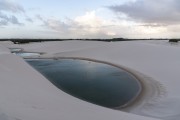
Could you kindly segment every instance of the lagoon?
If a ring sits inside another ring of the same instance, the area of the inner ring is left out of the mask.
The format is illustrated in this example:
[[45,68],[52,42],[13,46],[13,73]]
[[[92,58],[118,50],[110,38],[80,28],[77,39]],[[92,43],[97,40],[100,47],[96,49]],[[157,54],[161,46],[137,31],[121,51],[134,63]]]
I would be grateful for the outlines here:
[[42,74],[51,82],[57,87],[61,90],[73,96],[78,98],[89,102],[98,105],[110,108],[124,107],[128,105],[140,94],[141,88],[140,84],[136,78],[132,75],[126,71],[118,67],[103,63],[86,60],[74,59],[60,59],[56,60],[52,59],[26,59],[26,61],[38,71]]

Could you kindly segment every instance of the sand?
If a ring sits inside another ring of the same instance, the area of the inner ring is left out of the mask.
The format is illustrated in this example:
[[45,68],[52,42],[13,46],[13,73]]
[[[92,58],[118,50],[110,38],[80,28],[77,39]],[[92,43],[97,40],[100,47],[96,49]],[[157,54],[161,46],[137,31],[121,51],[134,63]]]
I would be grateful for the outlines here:
[[[6,120],[10,119],[35,120],[60,120],[58,119],[68,120],[73,119],[82,120],[86,119],[105,120],[113,119],[114,120],[122,120],[126,119],[131,120],[137,119],[138,120],[150,120],[159,119],[178,120],[180,115],[180,99],[179,94],[180,86],[179,88],[180,79],[179,75],[180,67],[180,49],[178,44],[174,46],[165,41],[158,42],[154,41],[148,41],[104,42],[86,41],[63,41],[59,42],[48,42],[20,45],[16,45],[9,43],[1,44],[0,49],[0,74],[1,78],[0,83],[0,95],[2,96],[0,102],[0,118]],[[26,51],[33,52],[38,52],[45,53],[37,57],[40,58],[62,58],[66,57],[75,58],[83,58],[106,62],[124,68],[133,74],[143,85],[141,96],[136,99],[132,104],[122,110],[123,111],[109,109],[80,100],[65,93],[54,86],[43,76],[26,63],[21,57],[11,54],[7,48],[21,48]]]

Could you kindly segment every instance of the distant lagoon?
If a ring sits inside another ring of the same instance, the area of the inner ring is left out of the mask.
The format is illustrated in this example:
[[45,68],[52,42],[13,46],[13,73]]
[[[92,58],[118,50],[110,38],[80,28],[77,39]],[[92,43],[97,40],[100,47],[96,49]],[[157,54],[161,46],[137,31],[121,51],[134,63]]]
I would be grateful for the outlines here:
[[40,53],[37,53],[33,52],[35,53],[31,52],[16,52],[15,54],[19,56],[24,57],[36,56],[40,56]]
[[73,96],[86,101],[102,106],[110,108],[123,107],[127,105],[133,101],[140,93],[141,89],[141,87],[137,79],[129,73],[126,71],[114,66],[108,64],[97,62],[85,60],[75,59],[56,59],[58,60],[50,59],[26,59],[27,62],[42,74],[51,82],[57,87],[63,91]]
[[36,52],[27,52],[25,51],[21,48],[9,48],[11,52],[12,53],[18,56],[25,57],[33,57],[31,56],[35,57],[33,56],[39,56],[43,54],[44,53]]

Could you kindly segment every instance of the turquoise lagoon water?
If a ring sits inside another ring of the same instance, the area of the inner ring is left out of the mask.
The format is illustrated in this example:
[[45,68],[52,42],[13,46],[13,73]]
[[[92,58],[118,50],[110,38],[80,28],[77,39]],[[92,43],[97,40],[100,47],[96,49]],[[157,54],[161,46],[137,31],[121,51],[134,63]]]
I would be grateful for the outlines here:
[[138,96],[139,92],[140,94],[141,87],[139,83],[136,79],[136,78],[127,72],[117,67],[102,63],[89,61],[86,60],[64,59],[55,60],[51,59],[27,59],[26,61],[32,66],[45,76],[45,77],[57,87],[63,91],[73,96],[86,101],[102,106],[112,108],[125,106]]

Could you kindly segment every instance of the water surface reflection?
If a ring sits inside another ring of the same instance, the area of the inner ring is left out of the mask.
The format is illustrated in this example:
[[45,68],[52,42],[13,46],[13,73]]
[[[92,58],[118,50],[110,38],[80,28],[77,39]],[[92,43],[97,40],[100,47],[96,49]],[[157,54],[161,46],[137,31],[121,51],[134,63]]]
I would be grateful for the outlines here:
[[106,107],[112,108],[117,107],[124,106],[134,99],[140,93],[141,87],[139,83],[136,79],[136,78],[127,72],[117,67],[112,66],[107,64],[89,61],[84,60],[62,59],[57,60],[49,59],[27,59],[26,61],[41,73],[56,86],[63,91],[81,99],[92,103]]

